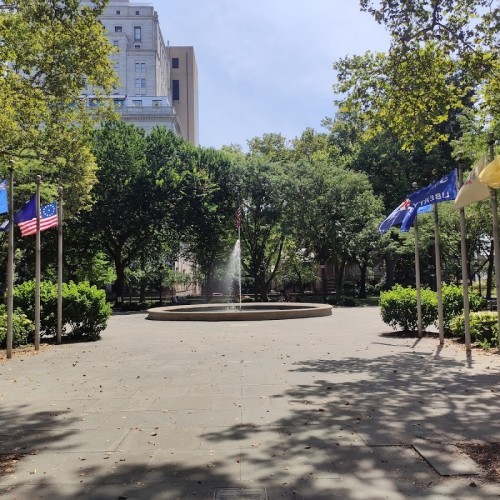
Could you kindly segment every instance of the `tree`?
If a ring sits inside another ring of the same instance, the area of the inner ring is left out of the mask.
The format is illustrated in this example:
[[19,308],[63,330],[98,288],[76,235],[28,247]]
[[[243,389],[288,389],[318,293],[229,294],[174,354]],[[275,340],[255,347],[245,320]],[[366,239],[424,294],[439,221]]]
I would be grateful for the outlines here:
[[50,2],[42,0],[3,0],[0,6],[0,131],[0,162],[5,170],[9,159],[16,160],[17,181],[18,185],[33,179],[35,173],[43,174],[44,182],[53,185],[41,193],[48,197],[54,196],[58,184],[63,184],[67,194],[66,199],[69,212],[89,202],[88,194],[95,181],[95,164],[89,149],[89,132],[99,115],[88,113],[81,95],[86,85],[92,85],[96,93],[110,93],[116,79],[109,56],[113,49],[105,36],[103,27],[97,18],[106,4],[106,0],[94,0],[84,5],[77,0]]
[[262,300],[266,301],[268,297],[268,291],[280,264],[286,229],[285,224],[289,202],[286,198],[285,189],[287,178],[284,167],[261,156],[251,156],[247,158],[242,158],[234,164],[231,172],[232,184],[235,190],[235,196],[240,198],[243,209],[243,214],[241,228],[241,239],[242,263],[243,269],[252,280],[255,294],[260,296]]
[[411,149],[417,141],[422,141],[427,151],[439,143],[449,141],[450,133],[442,128],[453,116],[474,105],[476,109],[487,113],[494,123],[498,121],[499,74],[500,64],[498,50],[500,31],[499,27],[500,7],[494,6],[490,0],[361,0],[361,7],[372,14],[378,22],[385,25],[391,35],[391,45],[388,54],[369,54],[342,59],[333,66],[339,71],[336,92],[347,92],[347,97],[341,101],[344,109],[362,111],[372,125],[369,130],[378,134],[385,126],[394,131],[402,141],[404,148]]
[[282,257],[278,271],[276,274],[276,280],[286,285],[290,285],[297,286],[300,293],[304,293],[306,285],[315,283],[317,276],[317,264],[312,255],[308,255],[303,247],[301,249],[296,240],[290,236],[286,236],[284,243]]
[[146,244],[158,237],[164,230],[173,212],[172,206],[178,197],[176,190],[178,180],[177,165],[169,163],[167,158],[154,156],[160,149],[169,149],[171,136],[161,131],[155,131],[145,139],[143,130],[120,122],[111,122],[105,124],[95,132],[93,148],[99,167],[98,182],[93,191],[94,203],[90,212],[82,213],[83,227],[91,234],[98,235],[100,243],[114,264],[117,276],[115,286],[117,296],[122,298],[125,281],[125,271],[133,260],[137,258]]
[[197,264],[197,273],[202,279],[202,288],[207,298],[212,295],[214,279],[222,264],[226,262],[231,248],[236,238],[235,221],[236,205],[237,201],[230,187],[230,174],[231,160],[228,154],[209,148],[199,148],[196,169],[197,177],[190,200],[186,208],[186,218],[183,234],[183,241],[186,245],[186,254]]
[[290,156],[290,143],[284,136],[279,133],[266,133],[261,137],[255,137],[247,141],[250,155],[264,157],[270,161],[279,162],[287,161]]
[[[365,174],[354,172],[325,163],[312,164],[305,162],[300,162],[295,165],[290,173],[290,188],[288,194],[289,203],[287,216],[294,230],[295,238],[302,243],[307,252],[313,254],[320,265],[330,261],[334,266],[337,293],[342,294],[344,272],[347,264],[361,251],[362,234],[369,222],[380,217],[382,208],[381,202],[373,194],[371,186]],[[326,292],[325,276],[324,278],[324,294]]]

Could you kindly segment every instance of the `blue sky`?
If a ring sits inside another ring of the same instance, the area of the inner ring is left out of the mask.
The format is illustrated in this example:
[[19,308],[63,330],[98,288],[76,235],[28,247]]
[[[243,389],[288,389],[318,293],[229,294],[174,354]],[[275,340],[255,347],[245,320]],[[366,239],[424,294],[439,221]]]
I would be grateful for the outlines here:
[[289,139],[299,136],[307,126],[321,131],[321,119],[334,115],[332,84],[335,78],[331,63],[346,55],[361,54],[368,50],[385,50],[388,46],[389,36],[368,14],[360,12],[357,0],[215,0],[152,0],[153,4],[158,13],[164,39],[172,45],[188,45],[194,47],[199,70],[199,103],[200,145],[218,148],[225,144],[239,144],[246,148],[248,139],[270,132],[281,133]]

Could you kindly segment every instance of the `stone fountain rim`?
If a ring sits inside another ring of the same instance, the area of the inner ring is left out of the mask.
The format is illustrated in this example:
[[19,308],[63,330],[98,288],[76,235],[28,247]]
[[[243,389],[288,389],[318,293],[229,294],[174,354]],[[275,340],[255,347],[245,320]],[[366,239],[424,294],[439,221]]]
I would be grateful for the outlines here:
[[[227,321],[250,321],[273,320],[319,317],[332,315],[332,306],[328,304],[293,302],[270,302],[254,303],[241,303],[241,310],[233,310],[229,309],[215,312],[205,311],[200,311],[199,308],[208,309],[220,309],[224,304],[216,304],[169,306],[158,307],[149,309],[147,319],[159,321],[210,321],[214,322]],[[258,304],[259,310],[249,310],[254,307]],[[240,304],[231,304],[238,307]]]

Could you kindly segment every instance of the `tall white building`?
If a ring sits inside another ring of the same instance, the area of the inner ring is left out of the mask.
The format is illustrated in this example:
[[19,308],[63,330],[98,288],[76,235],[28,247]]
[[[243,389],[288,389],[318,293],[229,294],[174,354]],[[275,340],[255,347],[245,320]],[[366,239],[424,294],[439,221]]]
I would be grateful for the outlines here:
[[[113,97],[116,106],[124,121],[141,127],[148,131],[156,125],[165,126],[195,145],[198,145],[197,70],[193,47],[183,48],[188,55],[183,60],[183,64],[189,65],[189,71],[182,72],[182,93],[179,84],[179,76],[172,80],[172,67],[178,70],[180,62],[178,57],[172,59],[170,51],[176,51],[175,47],[170,48],[165,44],[160,27],[157,13],[152,5],[136,3],[129,0],[111,0],[100,18],[107,32],[108,39],[119,51],[111,56],[120,81]],[[92,105],[92,90],[88,89],[89,104]]]

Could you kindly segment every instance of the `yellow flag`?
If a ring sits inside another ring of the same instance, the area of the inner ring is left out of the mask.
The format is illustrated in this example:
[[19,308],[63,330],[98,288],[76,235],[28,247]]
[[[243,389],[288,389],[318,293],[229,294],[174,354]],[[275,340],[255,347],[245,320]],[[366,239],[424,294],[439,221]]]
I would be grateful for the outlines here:
[[491,163],[489,163],[479,175],[479,180],[484,184],[490,187],[495,189],[500,188],[500,156],[496,156]]
[[458,209],[475,202],[483,200],[490,196],[489,187],[479,181],[479,176],[483,171],[488,161],[486,156],[483,156],[476,164],[468,176],[458,193],[454,203],[454,208]]

